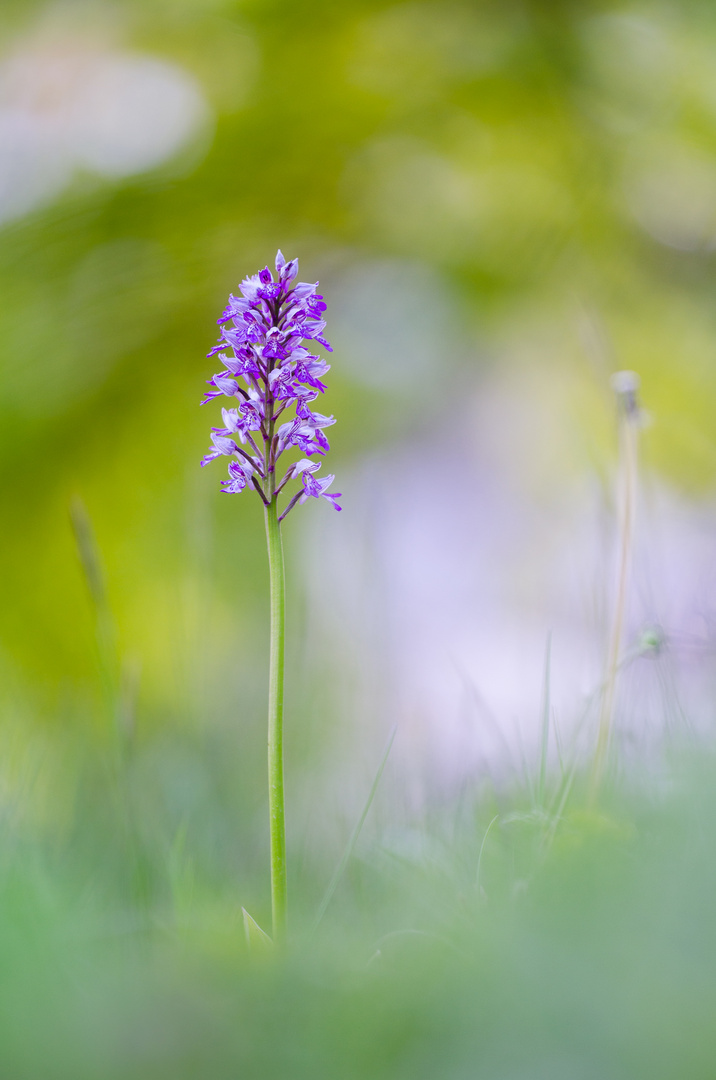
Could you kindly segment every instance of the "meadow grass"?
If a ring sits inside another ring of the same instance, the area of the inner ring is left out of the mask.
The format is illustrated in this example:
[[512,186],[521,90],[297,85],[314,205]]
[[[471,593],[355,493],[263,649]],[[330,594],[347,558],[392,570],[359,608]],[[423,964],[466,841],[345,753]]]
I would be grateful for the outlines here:
[[0,1074],[14,1079],[167,1078],[489,1078],[493,1080],[587,1080],[713,1076],[713,1019],[716,1009],[716,793],[713,750],[673,734],[640,766],[619,767],[618,739],[600,765],[600,784],[582,736],[605,719],[599,705],[620,671],[614,661],[575,726],[574,748],[551,753],[551,642],[547,643],[538,755],[521,776],[496,782],[480,774],[415,805],[400,796],[400,766],[391,763],[392,731],[351,827],[328,805],[321,813],[334,824],[316,834],[305,819],[289,828],[290,934],[281,951],[258,928],[270,925],[265,809],[250,726],[237,736],[234,713],[207,729],[199,718],[168,729],[165,717],[138,716],[130,698],[91,524],[78,501],[72,517],[97,629],[97,663],[102,693],[95,708],[77,706],[43,725],[30,711],[0,717],[4,818],[0,849]]
[[[713,907],[716,883],[716,798],[713,755],[690,748],[665,751],[661,773],[613,780],[592,804],[588,770],[562,775],[539,769],[534,784],[499,788],[477,782],[395,820],[377,798],[367,814],[372,827],[349,844],[338,879],[335,857],[306,837],[300,867],[293,856],[291,938],[284,954],[247,947],[240,911],[246,899],[258,913],[268,910],[263,835],[227,780],[226,749],[178,736],[175,757],[167,764],[161,746],[137,745],[125,762],[122,794],[108,781],[114,767],[105,747],[74,749],[64,759],[72,771],[73,807],[61,829],[34,821],[20,808],[5,821],[0,856],[0,1058],[7,1077],[157,1077],[488,1077],[493,1078],[712,1077],[716,941]],[[199,763],[209,781],[189,815],[170,803],[180,761]]]

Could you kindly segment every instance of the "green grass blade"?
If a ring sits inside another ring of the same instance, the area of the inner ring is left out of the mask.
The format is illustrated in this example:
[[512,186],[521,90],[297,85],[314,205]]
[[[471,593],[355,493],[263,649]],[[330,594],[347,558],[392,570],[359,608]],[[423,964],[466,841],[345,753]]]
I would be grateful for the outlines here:
[[374,798],[394,741],[398,726],[394,726],[391,732],[384,752],[361,814],[354,828],[341,858],[332,876],[319,906],[313,928],[314,934],[318,928],[322,920],[350,859],[369,811]]
[[550,631],[547,637],[545,658],[543,689],[540,768],[538,790],[538,803],[540,807],[544,805],[549,737],[551,702],[550,698],[551,650],[552,635]]
[[274,944],[272,939],[259,925],[246,910],[242,906],[243,925],[247,948],[250,953],[265,953],[271,950]]

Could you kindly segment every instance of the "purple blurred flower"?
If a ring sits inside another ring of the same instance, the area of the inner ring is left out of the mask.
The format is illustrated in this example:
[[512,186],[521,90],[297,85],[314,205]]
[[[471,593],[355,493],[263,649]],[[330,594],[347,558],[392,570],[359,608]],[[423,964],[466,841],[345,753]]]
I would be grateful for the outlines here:
[[[312,454],[324,455],[331,448],[323,430],[336,421],[308,407],[326,388],[322,378],[331,366],[303,344],[317,342],[330,352],[332,348],[323,335],[326,325],[323,315],[327,308],[323,297],[316,292],[319,283],[293,283],[298,273],[298,259],[287,262],[279,249],[275,262],[275,278],[268,266],[241,282],[239,297],[231,295],[218,323],[221,328],[219,342],[208,355],[218,355],[225,369],[211,377],[203,403],[222,397],[236,398],[234,407],[222,408],[223,428],[213,428],[211,438],[213,446],[202,460],[202,466],[221,456],[229,456],[229,480],[220,484],[225,493],[238,493],[251,484],[268,507],[289,482],[300,478],[302,487],[290,498],[279,519],[308,497],[325,498],[339,511],[338,494],[325,494],[334,476],[315,477],[321,463],[308,460]],[[280,483],[276,482],[277,463],[283,453],[295,448],[309,457],[289,466]]]

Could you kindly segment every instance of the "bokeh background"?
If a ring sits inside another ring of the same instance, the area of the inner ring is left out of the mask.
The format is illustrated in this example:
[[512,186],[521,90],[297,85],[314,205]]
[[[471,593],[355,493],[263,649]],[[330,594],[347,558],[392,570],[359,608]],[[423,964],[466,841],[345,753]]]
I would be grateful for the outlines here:
[[714,26],[706,4],[245,4],[5,4],[0,75],[0,164],[3,531],[2,659],[7,697],[55,732],[71,715],[96,712],[98,686],[93,617],[70,524],[70,501],[83,500],[104,565],[119,654],[142,716],[140,739],[188,725],[254,732],[262,721],[266,617],[263,539],[258,505],[219,496],[217,476],[196,471],[216,407],[195,407],[213,363],[205,360],[226,294],[281,247],[325,288],[336,351],[326,409],[336,415],[333,461],[347,505],[340,519],[315,506],[290,521],[294,706],[324,745],[351,733],[378,740],[398,720],[417,755],[410,768],[443,773],[495,764],[481,710],[528,741],[535,727],[546,638],[551,631],[564,724],[600,674],[609,606],[616,430],[608,375],[622,367],[640,372],[649,424],[643,435],[646,543],[632,634],[667,622],[672,641],[708,647],[709,509],[715,471],[712,271],[716,224]]
[[[264,746],[268,579],[259,500],[219,494],[220,467],[198,469],[219,406],[199,407],[225,296],[282,249],[326,295],[333,365],[323,411],[335,414],[330,467],[345,498],[341,515],[325,504],[300,507],[284,529],[289,563],[288,768],[295,903],[312,908],[363,804],[392,726],[398,730],[367,832],[398,860],[440,863],[414,824],[475,789],[495,791],[534,778],[549,680],[550,768],[588,751],[614,596],[617,429],[610,374],[624,368],[640,373],[644,406],[636,546],[616,721],[625,764],[650,760],[658,777],[665,736],[713,730],[716,479],[716,13],[709,2],[441,2],[160,0],[59,3],[5,0],[0,13],[0,461],[2,484],[0,644],[0,794],[10,845],[67,877],[56,931],[64,943],[75,898],[91,896],[98,922],[119,936],[159,909],[221,953],[240,901],[266,924]],[[545,1050],[545,1072],[491,1072],[490,1076],[603,1076]],[[360,923],[362,898],[392,896],[375,865],[347,907]],[[7,910],[43,907],[34,885],[23,885]]]

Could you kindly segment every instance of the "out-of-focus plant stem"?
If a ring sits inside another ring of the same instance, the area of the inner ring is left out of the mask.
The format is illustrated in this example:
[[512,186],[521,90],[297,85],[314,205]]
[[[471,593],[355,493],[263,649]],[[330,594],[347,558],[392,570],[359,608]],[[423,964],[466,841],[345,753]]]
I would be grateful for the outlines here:
[[95,631],[100,675],[105,705],[119,742],[123,741],[124,733],[121,729],[122,710],[121,703],[121,664],[118,651],[116,627],[109,602],[100,556],[91,521],[83,500],[76,494],[70,503],[70,516],[80,561],[89,592],[95,619]]
[[632,555],[638,472],[638,440],[641,415],[635,398],[639,383],[638,376],[631,372],[619,372],[611,382],[617,394],[619,409],[619,479],[621,496],[619,510],[620,541],[616,598],[609,640],[604,688],[600,712],[599,725],[590,786],[590,800],[595,801],[603,777],[611,735],[615,692],[620,658],[624,619]]
[[111,726],[112,743],[109,759],[110,789],[115,795],[121,826],[131,859],[133,880],[137,901],[142,904],[147,904],[146,868],[143,863],[138,825],[133,808],[127,772],[132,750],[139,671],[137,664],[125,664],[119,648],[117,630],[107,591],[101,556],[88,511],[80,495],[74,495],[70,505],[70,516],[80,561],[89,592],[94,613],[99,669],[106,712]]

